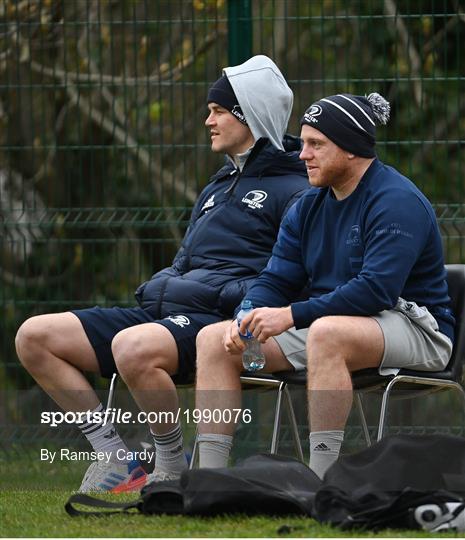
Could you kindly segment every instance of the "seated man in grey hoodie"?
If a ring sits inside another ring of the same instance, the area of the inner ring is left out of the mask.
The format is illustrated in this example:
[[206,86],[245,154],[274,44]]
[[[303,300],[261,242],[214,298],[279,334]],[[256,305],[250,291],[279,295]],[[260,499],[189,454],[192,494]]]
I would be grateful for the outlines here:
[[65,411],[90,414],[77,423],[96,453],[101,452],[110,459],[93,461],[85,476],[79,491],[126,491],[140,488],[146,481],[145,472],[131,454],[112,423],[101,420],[102,404],[82,372],[96,372],[109,379],[116,371],[126,383],[141,411],[164,414],[149,419],[149,426],[154,439],[156,454],[155,469],[149,480],[176,479],[187,465],[184,453],[180,423],[176,416],[179,406],[175,383],[192,381],[194,377],[197,333],[205,326],[231,317],[235,308],[269,258],[283,215],[308,186],[305,166],[299,159],[300,139],[284,135],[293,105],[293,95],[278,67],[267,56],[256,56],[239,66],[227,68],[209,90],[207,101],[209,112],[205,124],[211,134],[211,151],[227,154],[226,164],[212,177],[195,204],[188,229],[172,265],[156,273],[136,291],[139,307],[103,309],[99,307],[35,316],[24,322],[17,333],[16,346],[20,361],[37,382]]

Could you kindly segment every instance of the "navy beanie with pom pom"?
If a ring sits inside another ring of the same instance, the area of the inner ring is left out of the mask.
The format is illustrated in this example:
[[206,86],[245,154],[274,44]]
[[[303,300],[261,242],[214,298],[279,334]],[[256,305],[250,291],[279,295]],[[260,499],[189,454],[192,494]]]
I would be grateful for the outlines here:
[[357,96],[349,94],[339,94],[324,98],[312,104],[306,111],[301,120],[301,125],[308,125],[320,131],[341,148],[357,156],[368,158],[375,157],[375,124],[386,124],[389,119],[390,105],[380,94],[372,93],[367,96]]

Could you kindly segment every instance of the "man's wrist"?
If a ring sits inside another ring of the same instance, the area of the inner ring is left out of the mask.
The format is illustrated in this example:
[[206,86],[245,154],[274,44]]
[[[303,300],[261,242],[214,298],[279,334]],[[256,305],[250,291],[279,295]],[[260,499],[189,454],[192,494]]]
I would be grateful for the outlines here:
[[294,326],[294,321],[292,311],[292,309],[290,305],[284,308],[286,315],[286,321],[288,325],[288,329]]

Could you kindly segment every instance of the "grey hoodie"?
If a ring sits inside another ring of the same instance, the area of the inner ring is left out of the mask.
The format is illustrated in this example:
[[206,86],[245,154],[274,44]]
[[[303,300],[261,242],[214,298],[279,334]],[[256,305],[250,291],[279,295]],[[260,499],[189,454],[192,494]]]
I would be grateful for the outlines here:
[[223,74],[227,76],[247,121],[249,127],[256,141],[263,137],[268,138],[276,148],[284,150],[282,142],[292,110],[293,100],[293,93],[279,69],[271,59],[263,55],[258,55],[237,66],[224,68]]

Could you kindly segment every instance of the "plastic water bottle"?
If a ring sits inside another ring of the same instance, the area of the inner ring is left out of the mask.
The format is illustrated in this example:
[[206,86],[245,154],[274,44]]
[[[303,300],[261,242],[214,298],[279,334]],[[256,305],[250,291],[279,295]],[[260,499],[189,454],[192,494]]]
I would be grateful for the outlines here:
[[[262,351],[260,342],[255,338],[254,338],[252,333],[247,329],[246,334],[239,334],[241,338],[245,343],[246,348],[245,349],[242,356],[242,361],[244,369],[248,371],[257,371],[261,369],[265,366],[265,357]],[[237,316],[238,327],[240,326],[242,319],[254,309],[250,300],[244,300],[241,304],[241,309]]]

